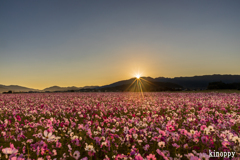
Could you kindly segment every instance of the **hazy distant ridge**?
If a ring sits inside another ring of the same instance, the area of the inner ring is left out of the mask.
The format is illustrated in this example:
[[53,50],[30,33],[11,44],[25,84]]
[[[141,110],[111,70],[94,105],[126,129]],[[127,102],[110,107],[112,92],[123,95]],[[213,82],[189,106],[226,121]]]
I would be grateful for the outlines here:
[[87,89],[85,88],[89,89],[98,87],[99,86],[92,86],[76,87],[75,86],[69,87],[64,87],[54,86],[46,88],[42,90],[34,89],[20,86],[16,85],[4,86],[6,85],[0,85],[0,93],[5,92],[7,92],[11,90],[11,91],[16,92],[27,92],[32,91],[41,92],[50,91],[48,92],[61,91],[78,90],[83,89]]
[[7,86],[3,85],[0,85],[0,94],[2,92],[6,92],[10,90],[16,92],[20,92],[20,91],[24,92],[33,91],[40,91],[38,89],[34,89],[20,86],[16,85],[11,85]]

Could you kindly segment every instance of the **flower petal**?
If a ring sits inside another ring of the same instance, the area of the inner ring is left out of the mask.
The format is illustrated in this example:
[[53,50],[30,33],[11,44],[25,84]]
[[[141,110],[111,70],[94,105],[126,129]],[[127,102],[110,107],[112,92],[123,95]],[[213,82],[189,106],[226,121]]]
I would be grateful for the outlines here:
[[48,135],[48,133],[46,129],[44,132],[44,136],[47,137]]

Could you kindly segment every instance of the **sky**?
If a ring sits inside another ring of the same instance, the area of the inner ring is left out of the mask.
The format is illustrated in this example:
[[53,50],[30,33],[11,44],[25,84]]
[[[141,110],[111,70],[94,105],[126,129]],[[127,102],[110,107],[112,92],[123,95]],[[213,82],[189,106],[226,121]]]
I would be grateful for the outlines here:
[[38,89],[42,89],[55,85],[63,87],[72,86],[106,85],[121,80],[133,78],[138,71],[142,76],[159,77],[172,77],[219,74],[240,74],[240,19],[239,0],[224,1],[220,0],[183,0],[179,1],[175,0],[118,0],[114,1],[110,0],[93,1],[81,0],[0,0],[0,84],[7,85],[18,85]]

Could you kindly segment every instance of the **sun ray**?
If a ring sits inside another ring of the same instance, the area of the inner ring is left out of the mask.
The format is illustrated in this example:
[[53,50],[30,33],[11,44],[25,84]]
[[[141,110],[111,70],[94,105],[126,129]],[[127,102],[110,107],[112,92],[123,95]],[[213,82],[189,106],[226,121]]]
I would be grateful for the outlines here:
[[151,84],[155,86],[157,86],[157,85],[149,81],[144,79],[145,78],[140,78],[149,84]]
[[133,82],[125,89],[125,91],[136,92],[140,92],[141,95],[144,99],[144,93],[143,93],[145,88],[144,83],[141,81],[144,80],[141,76],[142,75],[138,72],[139,73],[135,74],[135,78]]
[[146,89],[144,85],[140,79],[140,83],[142,84],[142,88],[145,89]]
[[141,85],[141,80],[139,79],[140,84],[139,82],[140,90],[140,91],[142,95],[142,97],[144,97]]
[[126,90],[125,88],[126,92],[134,83],[137,79],[135,79],[129,86]]

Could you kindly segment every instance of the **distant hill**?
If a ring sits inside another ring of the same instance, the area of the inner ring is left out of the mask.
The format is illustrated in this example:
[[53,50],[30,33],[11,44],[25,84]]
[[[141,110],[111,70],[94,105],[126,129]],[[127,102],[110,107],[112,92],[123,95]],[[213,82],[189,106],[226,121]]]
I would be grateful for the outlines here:
[[176,84],[169,82],[160,82],[154,81],[154,79],[150,77],[141,77],[141,79],[137,81],[136,78],[132,78],[128,80],[125,80],[113,83],[112,84],[103,86],[96,88],[96,90],[105,91],[141,91],[139,90],[146,91],[158,91],[177,90],[181,90],[183,87],[177,84]]
[[[137,78],[130,78],[132,79],[124,80],[120,81],[112,83],[113,84],[106,85],[99,87],[95,88],[98,89],[109,87],[116,87],[117,86],[130,84]],[[149,81],[154,81],[154,79],[150,77],[140,77],[142,78]]]
[[[170,83],[179,85],[186,89],[207,89],[209,83],[219,81],[221,81],[225,83],[240,83],[240,75],[205,75],[201,76],[185,77],[166,78],[164,77],[153,78],[151,77],[140,77],[153,83],[160,82]],[[132,79],[124,80],[120,81],[112,83],[113,84],[106,85],[96,88],[97,89],[109,88],[114,87],[126,85],[130,84],[136,78],[130,78]]]
[[69,91],[74,90],[74,91],[82,89],[90,89],[95,88],[100,86],[92,86],[76,87],[75,86],[69,87],[64,87],[54,86],[46,88],[42,90],[34,89],[20,86],[16,85],[12,85],[8,86],[4,85],[0,85],[0,93],[7,92],[11,90],[11,91],[16,92],[27,92],[31,91],[36,92],[43,92],[50,91],[48,92],[61,91]]
[[184,88],[195,89],[207,89],[209,83],[214,82],[221,81],[225,83],[239,83],[240,81],[240,75],[204,75],[203,76],[185,77],[166,78],[164,77],[155,78],[155,81],[162,82],[170,82],[178,84],[184,87]]
[[0,93],[10,91],[6,88],[2,87],[2,84],[0,87]]
[[57,91],[73,91],[71,90],[76,91],[82,89],[90,89],[95,88],[100,86],[91,86],[77,87],[74,86],[70,87],[66,87],[52,86],[53,87],[49,87],[42,90],[43,91],[45,92],[46,91],[52,92]]
[[65,87],[54,86],[46,88],[43,90],[41,91],[47,91],[51,92],[56,91],[63,91],[74,90],[78,90],[79,88],[72,86],[74,87]]
[[98,87],[100,86],[85,86],[83,87],[78,88],[80,89],[93,89]]
[[17,92],[23,92],[34,91],[38,91],[40,90],[24,87],[16,85],[11,85],[7,86],[3,85],[0,85],[0,94],[2,92],[6,92],[12,90],[10,91]]
[[209,83],[208,87],[206,88],[210,90],[214,90],[218,89],[216,90],[223,89],[233,89],[237,90],[236,89],[240,90],[240,83],[225,83],[221,81],[217,81],[219,82],[213,82]]

